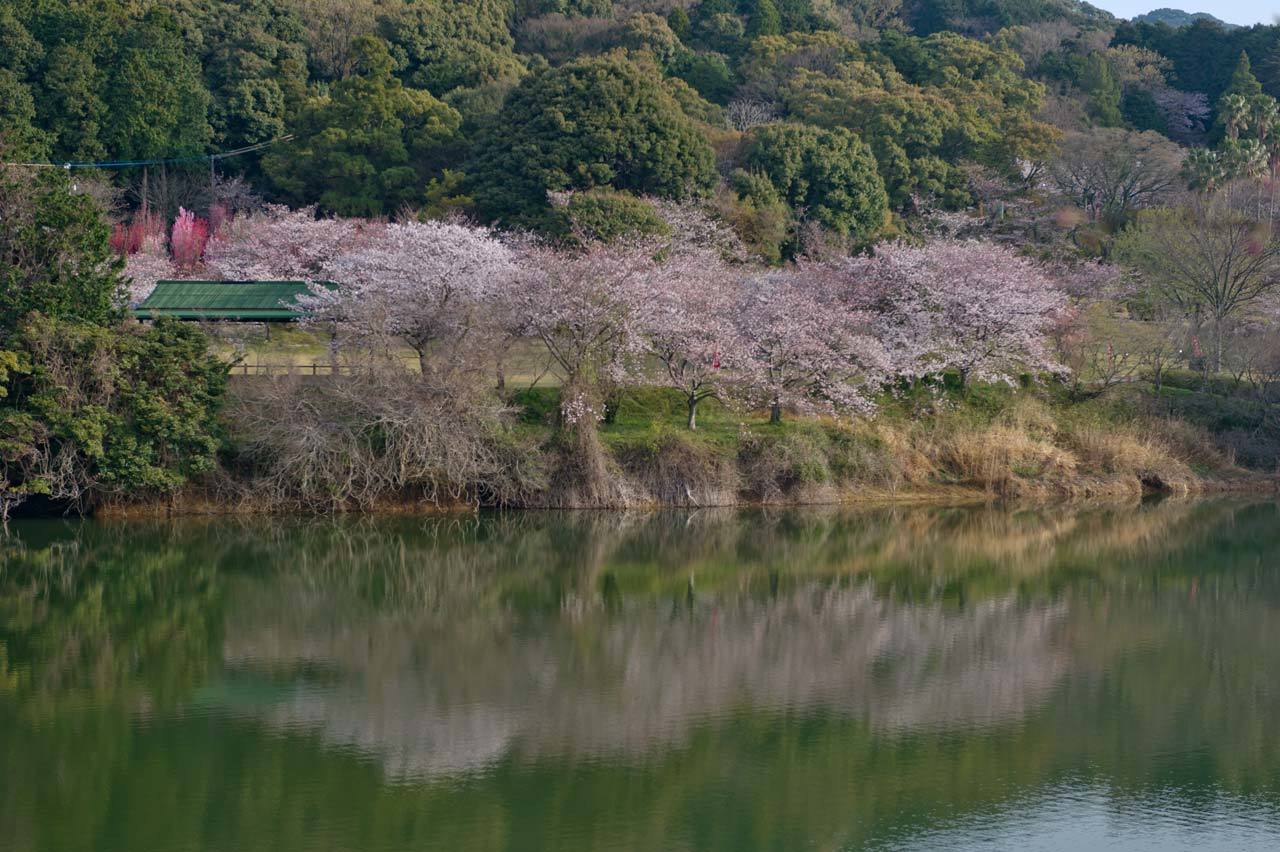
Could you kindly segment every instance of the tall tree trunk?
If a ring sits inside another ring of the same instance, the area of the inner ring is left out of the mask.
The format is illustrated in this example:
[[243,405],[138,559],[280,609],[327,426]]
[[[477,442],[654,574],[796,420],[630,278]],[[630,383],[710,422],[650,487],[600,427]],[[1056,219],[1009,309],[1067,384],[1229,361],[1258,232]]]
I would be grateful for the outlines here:
[[687,402],[688,408],[687,428],[690,430],[697,430],[697,425],[696,419],[697,411],[698,399],[696,395],[690,395]]
[[780,401],[775,400],[771,405],[770,412],[770,424],[777,425],[782,422],[782,407]]
[[1215,316],[1214,321],[1215,348],[1214,361],[1214,371],[1215,375],[1221,373],[1223,357],[1222,324],[1222,318],[1219,316]]

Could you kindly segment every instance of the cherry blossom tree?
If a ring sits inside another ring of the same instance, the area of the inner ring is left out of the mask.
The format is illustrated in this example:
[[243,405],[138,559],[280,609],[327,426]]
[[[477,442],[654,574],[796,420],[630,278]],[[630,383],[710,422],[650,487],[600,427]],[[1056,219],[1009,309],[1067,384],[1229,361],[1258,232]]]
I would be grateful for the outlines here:
[[589,427],[602,418],[607,388],[635,374],[637,360],[643,349],[638,316],[651,294],[658,268],[652,244],[593,244],[579,251],[558,251],[544,244],[530,244],[523,249],[521,280],[510,292],[511,311],[521,318],[526,333],[542,341],[563,378],[561,426]]
[[126,256],[125,277],[129,279],[129,303],[134,306],[148,297],[159,280],[168,280],[183,277],[182,273],[174,264],[163,242],[159,237],[152,235],[144,237],[135,252]]
[[[321,277],[337,284],[335,288],[323,283],[312,284],[309,294],[299,298],[299,303],[314,320],[335,322],[360,341],[402,339],[417,355],[422,375],[442,376],[466,366],[461,345],[484,324],[481,315],[506,290],[516,271],[514,252],[486,229],[451,223],[411,221],[385,226],[363,239],[354,250],[340,253],[322,263]],[[445,357],[432,358],[434,348],[445,346]]]
[[784,406],[808,411],[820,408],[866,414],[874,410],[873,394],[892,371],[889,355],[873,333],[874,315],[836,297],[823,276],[803,268],[762,274],[745,284],[734,314],[740,334],[747,342],[750,359],[747,367],[750,385],[769,408],[771,423],[780,423]]
[[205,262],[208,273],[225,280],[317,280],[326,264],[340,255],[353,252],[368,244],[386,226],[381,222],[339,218],[317,218],[314,207],[294,211],[282,206],[269,206],[264,211],[230,220],[211,239],[205,249]]
[[1056,372],[1062,369],[1047,346],[1049,333],[1066,300],[1045,269],[1005,248],[990,243],[938,241],[921,246],[892,245],[881,248],[875,258],[850,260],[845,266],[846,296],[858,304],[874,303],[880,315],[877,325],[881,336],[901,374],[919,377],[955,370],[964,385],[971,379],[1012,383],[1016,373],[1023,370]]
[[749,363],[750,353],[734,318],[740,280],[715,252],[702,251],[676,256],[654,269],[649,284],[649,297],[644,300],[638,322],[647,350],[662,367],[663,382],[683,393],[688,411],[687,425],[690,430],[697,429],[697,409],[702,400],[720,398],[726,387],[738,379]]

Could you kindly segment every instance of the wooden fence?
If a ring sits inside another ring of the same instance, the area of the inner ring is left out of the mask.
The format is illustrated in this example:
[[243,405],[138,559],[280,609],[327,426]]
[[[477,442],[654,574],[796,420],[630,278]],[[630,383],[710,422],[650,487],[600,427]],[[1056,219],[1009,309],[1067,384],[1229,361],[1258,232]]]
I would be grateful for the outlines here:
[[349,366],[337,365],[327,362],[322,363],[314,362],[307,364],[233,364],[229,369],[229,376],[278,376],[289,375],[322,376],[340,374],[352,374]]

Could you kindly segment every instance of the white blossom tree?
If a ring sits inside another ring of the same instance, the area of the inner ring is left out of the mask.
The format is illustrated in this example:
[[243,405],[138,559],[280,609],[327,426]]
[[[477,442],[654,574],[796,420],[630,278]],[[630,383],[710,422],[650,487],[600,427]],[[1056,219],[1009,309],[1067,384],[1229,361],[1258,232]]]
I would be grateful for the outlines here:
[[867,414],[874,409],[873,394],[892,371],[888,353],[872,332],[874,315],[835,298],[824,277],[802,269],[793,271],[777,271],[756,276],[743,287],[734,316],[749,352],[748,373],[750,386],[770,411],[771,423],[780,423],[784,406],[809,411],[821,408]]
[[649,295],[643,302],[638,322],[647,350],[662,367],[662,382],[682,392],[686,403],[688,429],[696,429],[698,405],[706,399],[721,398],[727,387],[739,380],[749,362],[750,352],[734,319],[740,279],[714,251],[702,251],[674,257],[653,270],[648,289]]
[[558,251],[544,244],[532,244],[523,249],[521,278],[508,297],[513,313],[520,318],[527,333],[541,341],[562,374],[561,425],[586,427],[602,419],[606,388],[634,375],[642,344],[638,322],[641,310],[649,296],[658,265],[651,244],[593,244],[580,251]]
[[158,281],[184,277],[173,262],[162,239],[157,236],[149,236],[143,240],[137,252],[126,255],[125,277],[129,280],[129,305],[136,305],[146,299],[154,289]]
[[857,304],[874,304],[879,314],[877,329],[901,374],[919,377],[955,370],[964,384],[971,380],[1012,383],[1018,371],[1060,371],[1062,367],[1052,356],[1047,336],[1066,300],[1045,269],[1005,248],[990,243],[938,241],[921,246],[892,245],[881,248],[875,258],[850,260],[845,266],[846,294]]
[[[404,341],[416,354],[422,375],[444,376],[466,366],[461,345],[485,326],[483,312],[497,301],[516,275],[515,253],[487,229],[452,223],[411,221],[382,227],[351,249],[322,262],[321,277],[334,284],[313,283],[308,294],[299,298],[299,304],[314,321],[332,321],[357,340],[386,342],[396,340]],[[438,358],[432,358],[437,347],[445,348]]]
[[209,241],[204,254],[206,270],[217,278],[228,280],[287,280],[314,281],[322,276],[325,265],[341,255],[353,252],[370,243],[386,226],[381,222],[342,218],[317,218],[315,208],[305,208],[294,211],[282,206],[270,206],[262,212],[230,220]]

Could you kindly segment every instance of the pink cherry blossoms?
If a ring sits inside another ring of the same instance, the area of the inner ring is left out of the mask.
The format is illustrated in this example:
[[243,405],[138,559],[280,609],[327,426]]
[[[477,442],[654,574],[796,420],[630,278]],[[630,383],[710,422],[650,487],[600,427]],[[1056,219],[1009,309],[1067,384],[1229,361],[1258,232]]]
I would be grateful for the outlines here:
[[735,312],[740,335],[748,342],[749,357],[745,367],[748,385],[770,412],[772,422],[780,421],[784,405],[808,411],[820,408],[868,413],[874,408],[872,396],[892,372],[889,354],[874,333],[875,316],[844,303],[825,287],[825,277],[800,271],[776,271],[755,277],[744,286]]
[[[320,270],[321,278],[338,283],[335,289],[323,284],[312,284],[310,295],[299,298],[300,305],[317,318],[341,322],[347,330],[364,339],[400,339],[409,345],[417,355],[424,375],[440,367],[451,368],[450,358],[430,358],[434,345],[460,342],[483,324],[481,314],[503,296],[516,271],[513,251],[485,229],[450,223],[413,221],[383,226],[360,241],[356,248],[323,261]],[[453,360],[461,353],[451,350]]]
[[157,281],[181,277],[178,269],[173,262],[160,238],[153,236],[146,236],[134,252],[126,255],[125,277],[129,280],[129,303],[138,304],[149,295],[155,287]]
[[384,227],[381,223],[339,218],[317,218],[313,208],[292,211],[280,206],[270,206],[262,212],[229,220],[205,249],[205,263],[210,276],[226,280],[318,280],[326,263],[343,254],[363,246]]
[[1047,336],[1066,300],[1044,269],[1009,250],[988,243],[939,241],[923,246],[892,245],[882,248],[874,259],[856,259],[843,264],[847,297],[855,304],[871,305],[877,313],[876,328],[898,374],[912,379],[955,370],[963,383],[973,379],[1011,384],[1019,372],[1059,372],[1062,368],[1046,346]]
[[645,284],[648,295],[644,300],[638,326],[647,351],[661,366],[661,381],[682,393],[688,410],[688,428],[696,429],[698,404],[709,398],[726,399],[726,391],[740,382],[750,358],[750,350],[735,319],[739,302],[739,280],[716,252],[698,251],[680,255],[654,269]]
[[640,350],[639,320],[649,284],[657,269],[652,246],[593,245],[581,251],[565,252],[543,244],[527,245],[522,254],[522,272],[507,301],[512,314],[519,318],[526,334],[541,341],[562,374],[566,404],[573,408],[562,410],[562,422],[577,423],[582,412],[595,412],[599,407],[602,386],[632,377]]
[[[298,303],[356,351],[399,359],[396,349],[413,350],[423,379],[440,379],[488,365],[500,375],[503,347],[519,337],[540,344],[563,383],[560,423],[573,428],[597,422],[617,389],[628,382],[662,384],[679,391],[688,409],[688,427],[697,428],[698,404],[708,399],[766,409],[776,423],[787,409],[866,415],[889,383],[954,372],[964,381],[1012,382],[1019,374],[1063,371],[1051,353],[1050,334],[1065,314],[1066,290],[1091,289],[1111,280],[1108,268],[1089,266],[1059,275],[994,244],[947,241],[880,247],[874,257],[828,259],[765,272],[717,240],[697,237],[707,229],[690,220],[684,234],[664,241],[589,245],[570,250],[461,223],[426,222],[372,223],[273,209],[229,222],[204,250],[204,271],[228,279],[300,278],[313,284]],[[129,266],[136,279],[150,280],[152,261],[140,255]]]

